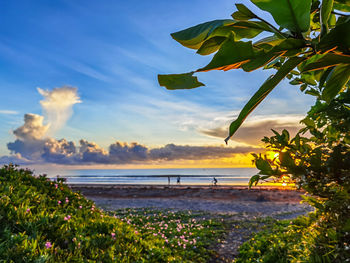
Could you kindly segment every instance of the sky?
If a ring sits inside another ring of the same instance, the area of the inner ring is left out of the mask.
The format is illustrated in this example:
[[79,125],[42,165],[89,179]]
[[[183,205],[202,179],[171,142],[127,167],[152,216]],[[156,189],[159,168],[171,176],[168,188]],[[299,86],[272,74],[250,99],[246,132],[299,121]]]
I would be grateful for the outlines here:
[[[0,90],[1,94],[0,115],[0,163],[12,162],[31,167],[44,167],[110,168],[247,167],[251,166],[251,152],[262,152],[261,138],[271,133],[270,128],[278,130],[286,128],[294,132],[298,129],[298,122],[314,102],[312,97],[302,94],[296,86],[291,86],[285,80],[263,101],[225,147],[224,142],[229,126],[244,105],[268,76],[274,72],[259,70],[248,73],[236,69],[227,72],[215,71],[198,74],[199,80],[207,85],[196,89],[170,91],[158,85],[157,74],[190,72],[209,63],[211,56],[200,56],[193,50],[185,48],[171,38],[169,34],[197,24],[217,19],[228,19],[235,10],[234,1],[225,0],[215,1],[192,0],[162,1],[111,0],[95,1],[91,0],[31,1],[0,1]],[[272,18],[247,1],[240,1],[272,22]]]

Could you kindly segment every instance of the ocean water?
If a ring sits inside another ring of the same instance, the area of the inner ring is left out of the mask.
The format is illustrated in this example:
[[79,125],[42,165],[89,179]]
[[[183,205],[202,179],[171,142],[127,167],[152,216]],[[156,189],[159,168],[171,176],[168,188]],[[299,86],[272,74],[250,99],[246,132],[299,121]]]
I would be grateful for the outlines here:
[[[212,185],[214,176],[217,180],[219,185],[246,185],[251,177],[259,171],[254,168],[192,168],[190,169],[111,169],[95,170],[97,169],[71,170],[61,171],[59,176],[65,178],[66,178],[68,184],[104,184],[143,185],[168,185],[170,178],[170,184],[173,185],[177,184],[177,179],[180,178],[180,184],[185,185]],[[49,177],[54,178],[57,176],[49,173]]]

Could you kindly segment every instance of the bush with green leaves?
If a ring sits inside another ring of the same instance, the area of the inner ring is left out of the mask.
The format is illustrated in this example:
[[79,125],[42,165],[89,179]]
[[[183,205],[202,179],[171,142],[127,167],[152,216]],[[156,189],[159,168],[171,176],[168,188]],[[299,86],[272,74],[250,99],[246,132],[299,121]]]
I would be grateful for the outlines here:
[[[181,241],[167,233],[167,241],[158,233],[163,230],[157,228],[145,229],[129,223],[129,215],[115,216],[104,212],[96,207],[93,202],[78,193],[72,192],[62,179],[53,182],[44,176],[34,177],[31,170],[19,169],[12,165],[0,168],[0,262],[205,262],[213,254],[207,247],[217,240],[216,230],[217,222],[206,221],[197,223],[191,234],[191,240],[187,240],[186,233],[179,232],[178,236],[185,235],[186,239]],[[178,223],[182,228],[189,219],[177,214],[171,214],[172,218],[177,218],[177,222],[171,229],[175,233]],[[151,224],[154,217],[143,218],[145,226]]]
[[319,234],[313,236],[313,248],[309,248],[312,257],[319,256],[324,261],[313,261],[317,262],[345,262],[345,258],[350,260],[350,139],[350,89],[337,95],[329,104],[318,100],[308,113],[306,118],[301,121],[306,126],[298,132],[294,138],[290,138],[288,131],[284,130],[280,133],[274,131],[275,135],[263,139],[269,150],[276,153],[274,158],[264,155],[255,155],[254,161],[260,172],[251,178],[250,185],[255,184],[262,180],[267,180],[271,178],[281,178],[287,176],[293,180],[299,188],[306,190],[310,195],[303,198],[316,208],[317,221],[312,226],[312,231]]

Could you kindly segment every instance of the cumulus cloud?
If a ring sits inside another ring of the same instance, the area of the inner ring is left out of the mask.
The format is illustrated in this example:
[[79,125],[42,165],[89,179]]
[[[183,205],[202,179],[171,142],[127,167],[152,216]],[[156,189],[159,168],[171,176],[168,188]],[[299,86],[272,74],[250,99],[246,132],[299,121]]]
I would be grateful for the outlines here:
[[25,165],[30,164],[32,163],[28,160],[20,156],[21,155],[15,154],[17,155],[5,156],[1,156],[0,159],[0,164],[7,164],[11,163],[19,165]]
[[71,115],[73,105],[81,102],[76,88],[66,86],[61,88],[56,88],[51,91],[44,91],[38,87],[38,92],[45,98],[40,102],[47,118],[45,125],[43,116],[35,114],[25,114],[24,119],[24,124],[12,132],[16,138],[14,142],[10,142],[6,145],[13,155],[2,157],[0,162],[5,162],[11,160],[17,163],[49,163],[77,165],[86,164],[122,164],[143,163],[157,161],[192,160],[211,159],[215,159],[227,157],[233,157],[237,154],[245,154],[250,152],[254,152],[261,149],[253,147],[196,146],[168,144],[164,146],[156,148],[150,148],[144,145],[134,142],[129,144],[117,141],[113,143],[106,149],[100,147],[97,143],[81,139],[77,145],[75,143],[64,138],[59,140],[52,138],[52,133],[63,126]]
[[8,148],[19,157],[23,157],[32,162],[41,163],[72,164],[123,164],[144,163],[150,161],[196,160],[205,159],[214,159],[226,157],[233,157],[237,154],[242,154],[259,151],[260,149],[252,147],[235,147],[213,146],[194,146],[169,144],[162,147],[154,148],[150,148],[135,142],[130,144],[120,142],[116,142],[110,145],[108,151],[100,147],[98,144],[84,140],[79,140],[79,147],[72,142],[65,139],[57,140],[50,138],[45,139],[31,140],[26,141],[18,140],[8,144]]
[[49,132],[51,135],[63,127],[64,125],[71,116],[73,112],[73,105],[81,102],[77,92],[77,88],[72,87],[68,86],[64,86],[59,88],[55,88],[51,91],[45,90],[38,88],[38,92],[45,98],[39,102],[40,103],[47,118],[47,122],[50,124],[50,128]]
[[[245,143],[252,145],[258,145],[263,137],[266,136],[272,135],[271,128],[277,131],[281,131],[286,128],[292,135],[297,133],[297,131],[301,128],[301,124],[298,122],[304,117],[297,115],[287,116],[283,116],[275,115],[277,116],[265,117],[261,117],[263,116],[253,118],[250,120],[245,122],[238,130],[231,139],[232,140]],[[204,134],[215,137],[223,138],[227,137],[228,133],[228,125],[224,126],[221,126],[210,129],[203,129],[199,131]]]
[[108,152],[95,143],[93,142],[89,142],[85,140],[80,140],[80,146],[79,155],[75,157],[75,162],[80,163],[110,163],[109,159]]
[[49,127],[49,125],[43,125],[43,123],[44,117],[36,114],[25,114],[24,117],[24,124],[15,130],[13,132],[17,139],[22,140],[35,140],[40,139],[45,136],[46,133]]
[[76,152],[76,147],[74,143],[75,142],[68,141],[65,139],[57,140],[50,138],[49,138],[45,140],[42,151],[40,148],[40,155],[41,159],[47,162],[59,163],[66,164],[73,163],[73,162],[72,158],[75,156]]
[[109,155],[112,161],[116,163],[126,163],[134,161],[138,161],[147,160],[149,155],[149,151],[147,147],[134,142],[129,145],[126,143],[115,142],[109,146]]

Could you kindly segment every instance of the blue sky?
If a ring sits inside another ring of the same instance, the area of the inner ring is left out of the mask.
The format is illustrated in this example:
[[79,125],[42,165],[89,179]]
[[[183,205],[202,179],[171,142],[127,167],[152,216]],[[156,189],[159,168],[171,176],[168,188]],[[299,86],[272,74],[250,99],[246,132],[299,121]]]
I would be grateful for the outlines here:
[[[170,33],[210,20],[228,18],[234,10],[234,1],[155,1],[121,1],[117,0],[97,1],[88,0],[80,1],[70,1],[1,1],[0,6],[0,79],[1,98],[0,115],[0,155],[10,155],[7,144],[16,140],[13,131],[23,124],[23,117],[27,112],[44,116],[44,124],[47,119],[40,103],[43,98],[37,89],[49,90],[64,86],[76,87],[81,103],[75,104],[71,116],[62,128],[49,136],[58,139],[64,138],[75,143],[82,139],[95,143],[106,150],[113,142],[137,142],[150,148],[161,147],[167,144],[198,146],[222,146],[224,137],[208,135],[205,130],[225,128],[249,98],[272,72],[259,70],[251,73],[246,73],[240,70],[225,72],[216,71],[198,74],[199,79],[207,85],[194,90],[176,91],[168,91],[157,84],[157,73],[178,73],[187,72],[205,65],[209,62],[210,56],[205,57],[196,55],[194,51],[184,48],[170,37]],[[302,95],[297,86],[289,86],[287,82],[282,82],[257,109],[249,120],[246,128],[252,127],[261,120],[282,120],[290,126],[295,119],[304,114],[313,102],[312,97]],[[230,146],[255,146],[252,140],[244,140],[231,141]],[[263,129],[259,126],[260,137],[269,132],[269,126]],[[255,11],[261,13],[247,1],[243,1]]]

